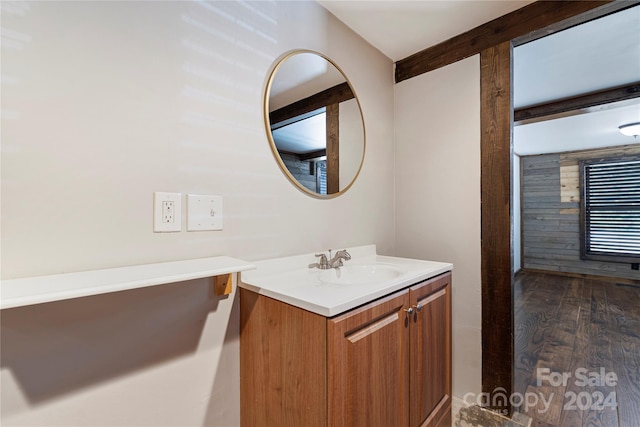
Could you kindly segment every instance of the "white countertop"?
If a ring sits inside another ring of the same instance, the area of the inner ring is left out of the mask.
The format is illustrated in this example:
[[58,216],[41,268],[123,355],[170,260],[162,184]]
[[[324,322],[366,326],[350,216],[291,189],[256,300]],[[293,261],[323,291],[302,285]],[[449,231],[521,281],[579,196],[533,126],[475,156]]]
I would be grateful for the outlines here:
[[2,280],[0,286],[0,308],[4,309],[62,300],[178,282],[238,272],[254,268],[254,265],[242,260],[224,256],[159,263],[50,275],[7,280]]
[[241,272],[239,286],[255,292],[289,304],[327,317],[331,317],[416,283],[452,270],[453,265],[449,263],[393,257],[377,255],[375,245],[346,248],[353,259],[344,262],[345,266],[352,265],[368,265],[377,264],[390,265],[402,271],[401,275],[388,281],[353,285],[323,283],[317,278],[323,270],[308,267],[308,265],[317,261],[314,253],[254,262],[256,270]]

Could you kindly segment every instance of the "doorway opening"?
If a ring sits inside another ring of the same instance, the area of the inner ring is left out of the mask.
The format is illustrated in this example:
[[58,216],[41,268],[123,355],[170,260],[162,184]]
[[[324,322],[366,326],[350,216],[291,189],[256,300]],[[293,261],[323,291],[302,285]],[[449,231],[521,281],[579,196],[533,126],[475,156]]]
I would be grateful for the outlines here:
[[[636,425],[640,419],[637,405],[640,389],[635,378],[640,369],[640,317],[640,278],[629,257],[622,262],[612,262],[607,258],[586,259],[582,250],[585,241],[583,164],[608,158],[627,159],[640,155],[640,142],[619,132],[617,127],[640,119],[640,99],[634,89],[640,80],[640,40],[636,37],[640,16],[636,6],[515,47],[513,53],[514,113],[512,175],[513,285],[513,394],[524,397],[522,405],[514,405],[514,411],[523,412],[544,425],[563,426],[599,425],[603,426]],[[640,244],[640,225],[634,217],[616,214],[606,223],[622,234],[618,237],[605,230],[604,238],[633,252]],[[632,189],[628,198],[623,190],[615,194],[603,184],[599,191],[612,207],[622,213],[625,205],[640,204],[640,182],[622,175],[614,191],[627,186]]]

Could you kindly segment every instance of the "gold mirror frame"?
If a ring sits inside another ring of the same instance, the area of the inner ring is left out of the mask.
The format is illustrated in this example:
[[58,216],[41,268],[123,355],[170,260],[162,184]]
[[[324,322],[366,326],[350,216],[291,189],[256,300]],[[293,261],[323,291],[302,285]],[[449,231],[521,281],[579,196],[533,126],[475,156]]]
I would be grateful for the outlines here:
[[[330,199],[345,193],[354,183],[358,177],[363,166],[366,150],[366,132],[361,104],[352,85],[341,68],[333,61],[325,55],[311,50],[302,49],[292,51],[284,55],[276,61],[267,81],[263,99],[264,103],[263,107],[265,128],[272,152],[280,168],[288,179],[297,188],[304,193],[313,197],[321,199]],[[284,162],[275,142],[272,131],[272,125],[270,117],[270,106],[272,86],[277,75],[286,61],[295,56],[302,54],[311,54],[323,59],[340,73],[351,92],[356,102],[360,118],[359,122],[362,129],[362,151],[357,169],[354,175],[345,186],[338,185],[338,191],[327,194],[322,194],[312,191],[299,182]]]

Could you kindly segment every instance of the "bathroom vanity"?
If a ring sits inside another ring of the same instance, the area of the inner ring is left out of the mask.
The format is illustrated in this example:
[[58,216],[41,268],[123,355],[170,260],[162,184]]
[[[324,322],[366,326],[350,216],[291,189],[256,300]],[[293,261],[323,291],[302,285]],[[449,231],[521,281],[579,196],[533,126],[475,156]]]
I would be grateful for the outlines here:
[[241,426],[386,426],[451,426],[451,264],[375,255],[375,245],[347,249],[353,258],[338,269],[320,270],[306,266],[314,261],[314,254],[257,262],[255,270],[242,273],[240,286],[241,308]]

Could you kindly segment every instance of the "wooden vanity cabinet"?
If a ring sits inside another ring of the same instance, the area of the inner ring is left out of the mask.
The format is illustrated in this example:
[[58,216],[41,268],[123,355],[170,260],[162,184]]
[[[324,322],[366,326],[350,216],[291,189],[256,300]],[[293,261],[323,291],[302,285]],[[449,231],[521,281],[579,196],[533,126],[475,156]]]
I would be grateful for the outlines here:
[[378,426],[383,427],[451,426],[451,273],[445,273],[332,318],[327,318],[241,288],[241,426],[314,426],[335,427]]

